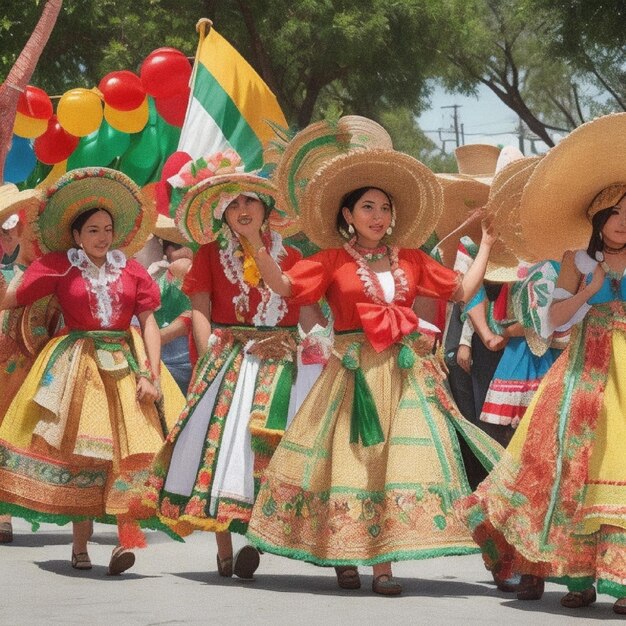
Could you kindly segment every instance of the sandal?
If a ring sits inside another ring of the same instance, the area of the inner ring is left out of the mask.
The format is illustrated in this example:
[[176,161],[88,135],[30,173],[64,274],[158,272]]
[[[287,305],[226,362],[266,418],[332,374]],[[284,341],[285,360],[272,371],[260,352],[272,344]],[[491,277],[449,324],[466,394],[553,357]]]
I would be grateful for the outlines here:
[[626,614],[626,597],[624,597],[619,599],[614,603],[613,607],[613,611],[618,614]]
[[260,559],[259,552],[253,546],[247,545],[238,551],[234,558],[233,573],[238,577],[244,579],[253,579],[253,575],[260,563]]
[[563,607],[570,608],[580,608],[588,606],[596,601],[596,591],[594,587],[590,587],[581,591],[571,591],[561,598],[560,602]]
[[0,543],[11,543],[13,540],[13,530],[11,522],[0,522]]
[[135,556],[133,552],[121,546],[117,546],[113,551],[109,565],[108,572],[108,576],[115,576],[119,575],[133,566],[135,562]]
[[219,576],[228,578],[232,577],[233,573],[233,557],[227,557],[223,559],[220,558],[219,553],[217,556],[217,567]]
[[355,566],[341,566],[334,568],[336,573],[338,586],[343,589],[359,589],[361,586],[361,582],[358,570]]
[[503,592],[514,592],[518,591],[520,585],[521,577],[518,575],[514,575],[508,578],[504,578],[500,576],[498,572],[492,571],[493,579],[496,585],[497,589]]
[[402,592],[402,585],[390,575],[385,574],[374,577],[372,584],[372,591],[380,595],[393,596],[400,595]]
[[543,578],[533,575],[524,574],[521,577],[517,593],[517,600],[540,600],[543,594],[545,585]]
[[79,570],[88,570],[92,569],[92,565],[91,561],[87,552],[74,553],[72,550],[71,563],[72,568]]

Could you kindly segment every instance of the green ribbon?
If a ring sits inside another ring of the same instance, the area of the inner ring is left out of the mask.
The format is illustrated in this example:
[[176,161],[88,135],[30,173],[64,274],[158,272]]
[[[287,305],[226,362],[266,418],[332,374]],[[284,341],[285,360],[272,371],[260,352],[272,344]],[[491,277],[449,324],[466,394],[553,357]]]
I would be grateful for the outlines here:
[[272,430],[286,430],[288,413],[294,376],[294,363],[291,361],[286,361],[283,365],[273,395],[272,401],[270,406],[268,419],[266,428]]
[[384,438],[379,418],[374,400],[362,370],[359,365],[354,371],[355,378],[350,430],[350,443],[358,443],[360,438],[364,446],[368,447],[383,442]]

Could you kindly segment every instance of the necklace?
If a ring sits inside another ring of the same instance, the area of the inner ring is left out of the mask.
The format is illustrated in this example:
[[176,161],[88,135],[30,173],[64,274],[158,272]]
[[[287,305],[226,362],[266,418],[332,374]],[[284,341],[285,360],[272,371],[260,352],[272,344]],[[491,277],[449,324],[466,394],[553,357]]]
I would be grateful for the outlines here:
[[626,245],[622,246],[618,248],[614,248],[605,244],[603,246],[603,251],[607,254],[618,254],[622,252],[626,249]]
[[389,254],[389,248],[386,244],[375,248],[366,248],[357,244],[355,240],[352,245],[356,252],[364,259],[368,262],[373,262],[378,261],[384,258]]

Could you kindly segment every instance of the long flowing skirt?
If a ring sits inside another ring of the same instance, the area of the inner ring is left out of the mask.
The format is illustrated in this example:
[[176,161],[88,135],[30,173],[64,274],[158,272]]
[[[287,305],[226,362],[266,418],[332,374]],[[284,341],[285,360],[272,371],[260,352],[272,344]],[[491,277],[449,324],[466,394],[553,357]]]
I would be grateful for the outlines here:
[[336,336],[333,356],[287,431],[265,473],[249,527],[248,538],[263,550],[323,565],[370,564],[394,560],[465,554],[478,551],[467,529],[454,514],[453,505],[461,497],[470,493],[459,447],[459,437],[463,437],[488,469],[497,461],[503,449],[461,416],[447,392],[441,357],[432,354],[433,338],[418,334],[378,354],[365,342],[362,332]]
[[[131,491],[144,483],[154,456],[161,446],[167,431],[185,402],[177,386],[164,367],[162,373],[163,402],[161,406],[136,400],[136,376],[128,362],[129,355],[134,363],[146,364],[147,359],[141,337],[135,330],[110,339],[101,334],[96,341],[85,332],[81,337],[63,336],[51,340],[39,355],[18,393],[10,405],[0,427],[0,511],[23,517],[35,523],[45,521],[59,524],[91,518],[119,523],[124,519],[132,527],[129,509]],[[143,544],[142,538],[130,529],[126,537],[129,544]]]
[[597,580],[599,591],[626,598],[626,465],[623,461],[623,443],[626,438],[626,308],[622,302],[594,306],[581,325],[575,331],[568,347],[546,375],[499,464],[474,494],[460,505],[489,568],[498,568],[504,576],[514,571],[555,578],[574,590],[584,589]]
[[321,365],[303,365],[295,361],[296,347],[291,330],[258,330],[253,327],[217,328],[211,337],[209,351],[198,361],[187,399],[187,405],[155,461],[151,477],[140,498],[142,509],[156,509],[161,520],[178,534],[184,536],[195,530],[245,532],[258,488],[258,481],[286,427],[321,371]]

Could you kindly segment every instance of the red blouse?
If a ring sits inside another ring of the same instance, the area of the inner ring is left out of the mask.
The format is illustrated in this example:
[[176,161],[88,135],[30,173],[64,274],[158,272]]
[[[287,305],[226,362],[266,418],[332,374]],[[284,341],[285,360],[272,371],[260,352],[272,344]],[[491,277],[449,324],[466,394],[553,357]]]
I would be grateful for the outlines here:
[[[197,293],[209,293],[211,300],[211,321],[218,324],[231,325],[254,325],[253,320],[261,300],[259,289],[250,286],[249,297],[249,306],[243,322],[237,319],[233,299],[240,295],[239,286],[231,282],[226,275],[220,259],[220,250],[218,242],[214,241],[201,247],[194,257],[193,264],[186,276],[183,285],[183,290],[187,295],[192,296]],[[283,271],[290,269],[302,258],[300,252],[285,245],[286,255],[280,260],[279,264]],[[277,326],[295,326],[298,322],[300,306],[294,304],[279,322]]]
[[373,346],[379,351],[383,349],[417,328],[417,318],[410,308],[418,295],[449,300],[457,289],[459,282],[458,274],[438,263],[422,251],[414,249],[400,249],[398,256],[399,265],[406,277],[408,290],[402,299],[381,305],[369,295],[357,273],[357,262],[342,248],[325,250],[297,263],[286,273],[292,285],[292,296],[290,301],[301,305],[312,304],[325,296],[334,316],[334,327],[336,331],[364,330]]
[[34,262],[26,269],[16,294],[18,305],[25,306],[45,296],[56,295],[61,308],[66,326],[70,330],[128,330],[132,317],[147,311],[153,311],[160,306],[159,288],[143,267],[136,260],[128,259],[117,281],[109,285],[112,306],[110,323],[105,327],[95,314],[98,309],[97,297],[90,289],[79,268],[71,266],[66,254],[62,252],[48,253]]

